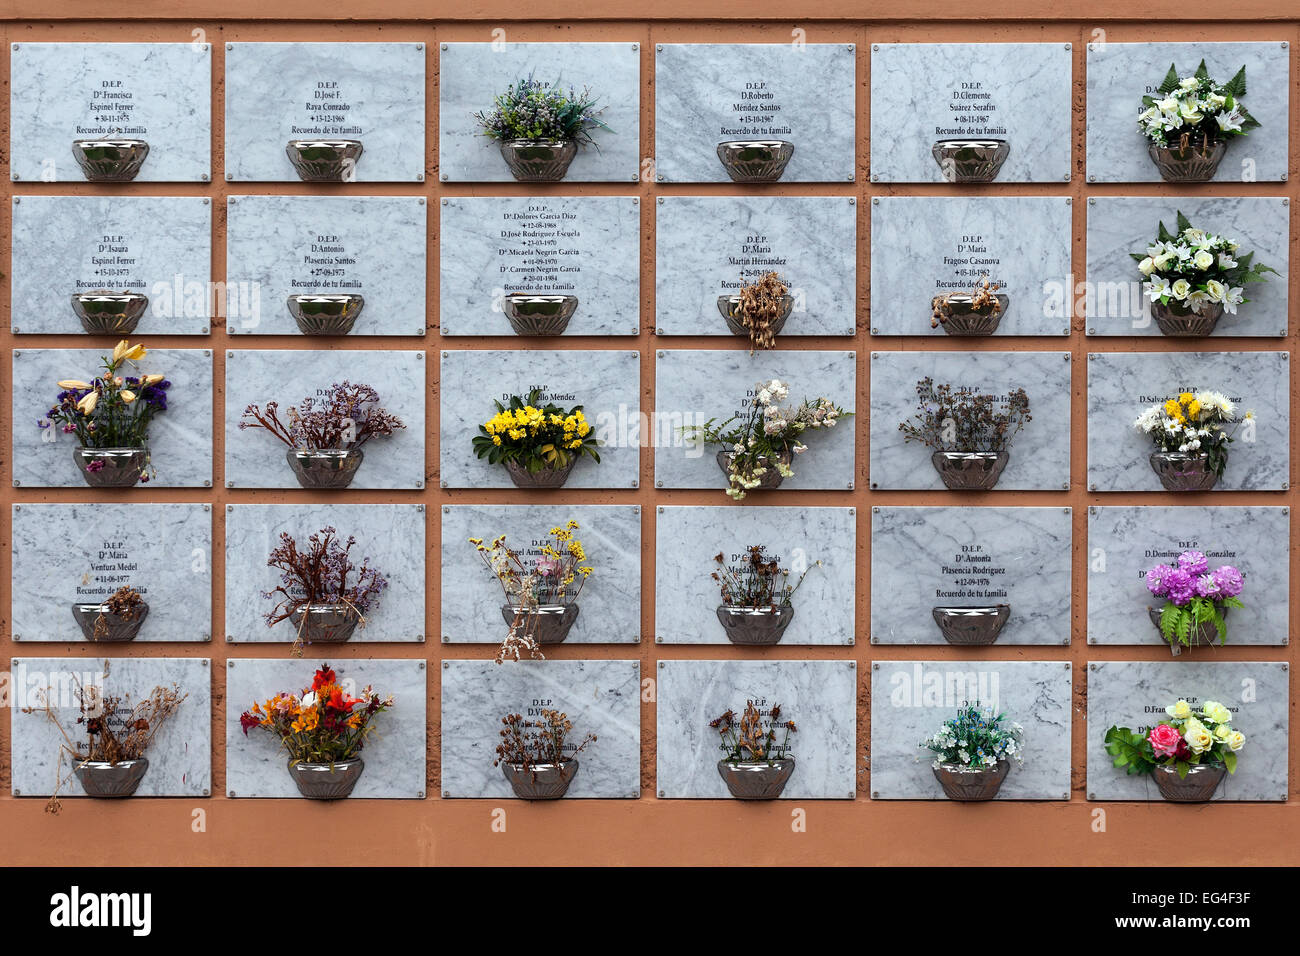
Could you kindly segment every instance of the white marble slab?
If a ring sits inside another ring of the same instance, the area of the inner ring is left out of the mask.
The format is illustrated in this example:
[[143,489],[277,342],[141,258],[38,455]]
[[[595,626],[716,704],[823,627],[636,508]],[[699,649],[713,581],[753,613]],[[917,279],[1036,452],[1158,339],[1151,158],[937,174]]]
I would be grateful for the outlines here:
[[[58,427],[39,428],[60,391],[56,382],[75,377],[86,381],[102,371],[103,359],[112,349],[81,349],[22,349],[13,351],[13,483],[15,487],[88,487],[72,457],[78,445],[75,435],[62,433]],[[151,462],[157,473],[148,484],[137,484],[134,490],[110,491],[105,493],[144,496],[151,487],[210,487],[212,479],[212,422],[213,382],[212,359],[210,350],[150,349],[147,357],[131,369],[131,374],[165,374],[172,387],[168,390],[168,409],[154,418],[150,428]]]
[[1224,314],[1216,330],[1215,336],[1285,336],[1288,326],[1289,200],[1279,197],[1089,197],[1087,224],[1088,283],[1086,288],[1087,328],[1088,335],[1162,336],[1151,316],[1150,301],[1143,295],[1141,275],[1130,253],[1142,253],[1155,242],[1161,221],[1171,233],[1177,231],[1177,212],[1182,211],[1195,226],[1239,242],[1242,253],[1255,252],[1255,262],[1275,268],[1281,275],[1266,274],[1267,281],[1244,286],[1248,302],[1238,307],[1237,315]]
[[72,152],[73,141],[108,137],[141,139],[149,143],[149,153],[134,181],[142,182],[207,181],[211,173],[211,105],[212,59],[209,43],[108,43],[101,41],[86,43],[12,43],[10,51],[10,149],[11,179],[16,182],[86,182]]
[[207,658],[132,658],[63,657],[55,658],[12,658],[11,667],[10,779],[12,796],[50,796],[57,779],[67,778],[59,789],[60,798],[86,796],[73,772],[74,760],[60,749],[65,737],[40,711],[25,714],[22,708],[39,706],[38,692],[45,689],[65,734],[78,744],[86,742],[84,727],[76,722],[81,715],[74,689],[74,679],[84,687],[99,688],[102,695],[123,698],[118,713],[123,718],[158,685],[170,689],[174,683],[186,697],[157,733],[144,755],[150,764],[133,797],[208,797],[211,786],[211,666]]
[[999,292],[1011,298],[995,335],[1068,335],[1070,330],[1072,217],[1072,199],[1065,197],[1025,196],[969,197],[887,197],[874,197],[871,212],[871,324],[873,334],[929,336],[946,339],[944,328],[931,328],[932,297],[948,292],[969,292],[984,276],[1000,286]]
[[1216,390],[1226,395],[1235,405],[1239,416],[1253,409],[1257,420],[1253,441],[1244,427],[1230,448],[1226,470],[1214,490],[1281,490],[1288,487],[1290,434],[1289,420],[1290,370],[1287,352],[1246,352],[1090,353],[1088,364],[1088,485],[1092,491],[1161,491],[1161,485],[1148,460],[1155,448],[1151,439],[1132,426],[1135,419],[1148,408],[1183,391]]
[[[719,552],[727,556],[729,566],[736,567],[750,547],[761,544],[789,570],[792,585],[807,568],[807,575],[792,601],[796,613],[779,641],[783,645],[853,645],[855,637],[855,582],[856,508],[797,508],[772,506],[754,510],[694,505],[657,508],[656,522],[655,641],[666,644],[731,644],[715,613],[721,602],[719,584],[710,577],[718,566],[714,558]],[[742,647],[739,653],[753,653]]]
[[[280,533],[287,532],[303,547],[308,536],[332,526],[343,545],[349,536],[357,539],[351,553],[354,565],[365,563],[379,571],[389,584],[365,615],[366,625],[355,630],[348,643],[417,642],[425,640],[425,530],[423,505],[397,504],[241,504],[226,506],[225,621],[227,642],[293,642],[296,630],[288,620],[268,628],[264,616],[276,603],[262,595],[280,584],[280,572],[267,566],[268,555],[278,546]],[[328,653],[328,647],[316,646],[313,652]]]
[[718,143],[731,140],[778,139],[793,143],[796,149],[782,176],[782,182],[854,182],[855,173],[855,46],[850,43],[782,43],[656,44],[655,61],[655,171],[657,180],[669,182],[731,182],[715,151]]
[[376,388],[383,408],[406,425],[389,436],[374,437],[363,446],[365,458],[349,489],[408,489],[425,487],[425,354],[421,351],[393,350],[376,351],[239,350],[227,352],[225,388],[225,466],[226,488],[301,488],[285,457],[289,447],[263,428],[238,429],[242,414],[247,405],[279,401],[281,421],[287,420],[288,409],[334,384],[347,381]]
[[781,705],[782,719],[794,721],[798,729],[791,736],[791,750],[796,766],[780,798],[785,799],[853,799],[856,795],[858,760],[856,729],[857,664],[853,661],[807,660],[676,660],[658,662],[656,715],[657,790],[659,798],[695,798],[732,799],[715,765],[724,756],[720,736],[708,723],[729,709],[741,715],[749,699],[765,714],[773,705]]
[[425,87],[426,53],[423,42],[342,42],[227,43],[225,55],[225,165],[227,181],[300,181],[285,151],[289,140],[320,138],[361,140],[364,150],[354,169],[355,182],[423,182],[425,165]]
[[1213,797],[1215,801],[1286,801],[1288,792],[1289,714],[1288,664],[1275,662],[1203,662],[1199,661],[1091,661],[1088,666],[1087,707],[1087,792],[1089,800],[1162,801],[1155,783],[1145,775],[1127,775],[1123,768],[1114,768],[1103,739],[1108,728],[1115,725],[1147,730],[1166,717],[1164,708],[1181,698],[1196,706],[1210,699],[1223,704],[1233,713],[1232,727],[1247,736],[1234,774],[1228,776]]
[[300,334],[287,305],[288,296],[300,294],[359,294],[365,297],[365,307],[349,335],[425,335],[428,303],[426,287],[427,207],[425,198],[405,197],[238,196],[227,199],[227,282],[257,289],[256,307],[246,312],[229,305],[226,326],[228,333]]
[[935,606],[976,606],[1010,604],[1010,616],[996,640],[998,645],[1069,644],[1071,616],[1071,508],[872,507],[871,643],[884,644],[947,644],[931,613]]
[[873,44],[871,59],[871,142],[877,146],[870,159],[873,182],[944,182],[941,170],[930,150],[941,139],[988,138],[1007,140],[1011,151],[997,178],[997,182],[1062,182],[1071,179],[1072,44],[1059,42],[1038,43],[933,43]]
[[327,664],[335,670],[338,681],[348,695],[359,696],[367,685],[381,697],[393,696],[394,707],[374,717],[374,730],[359,755],[366,765],[349,798],[424,799],[426,788],[426,703],[429,698],[426,680],[426,661],[405,659],[315,660],[309,657],[301,659],[232,659],[227,661],[225,705],[226,795],[230,797],[302,798],[287,770],[288,753],[270,731],[254,728],[244,735],[239,716],[256,702],[261,704],[281,691],[301,697],[304,689],[310,688],[315,670]]
[[577,462],[566,483],[565,488],[635,488],[639,483],[640,407],[640,355],[635,351],[454,350],[441,352],[440,419],[440,483],[442,487],[514,488],[504,465],[492,465],[475,457],[472,441],[480,425],[495,414],[494,400],[508,405],[510,394],[525,397],[533,387],[542,389],[543,399],[567,410],[580,404],[597,438],[605,443],[598,448],[600,464],[585,456]]
[[491,111],[495,98],[511,84],[529,78],[581,91],[587,87],[595,98],[600,120],[610,128],[591,132],[597,148],[580,148],[564,180],[570,182],[638,182],[641,175],[640,132],[640,44],[632,40],[604,43],[516,42],[505,39],[488,43],[442,43],[439,61],[439,168],[442,181],[514,182],[496,142],[481,134],[475,113]]
[[136,329],[138,334],[199,335],[209,332],[211,264],[211,208],[209,199],[194,197],[23,196],[13,198],[13,240],[11,252],[11,332],[43,334],[85,334],[69,300],[73,294],[104,290],[141,293],[149,297],[149,306]]
[[641,249],[640,198],[630,196],[575,197],[444,197],[441,201],[440,257],[440,331],[442,335],[514,335],[500,305],[507,293],[562,294],[576,296],[580,303],[565,332],[569,335],[636,335],[639,331],[641,303],[640,262]]
[[[796,407],[802,400],[826,397],[849,412],[857,412],[856,353],[849,351],[810,351],[762,352],[752,356],[741,350],[660,350],[657,354],[656,371],[655,468],[656,488],[717,488],[722,504],[728,478],[716,462],[717,447],[684,443],[680,428],[716,418],[718,425],[733,415],[745,414],[757,382],[778,378],[789,386],[790,394],[785,406]],[[806,434],[808,450],[794,459],[794,476],[784,480],[775,495],[787,490],[851,490],[854,486],[855,418],[845,418],[832,429]]]
[[574,536],[582,542],[593,571],[584,584],[578,600],[580,612],[564,643],[569,644],[635,644],[641,638],[641,506],[562,505],[443,505],[441,521],[441,622],[443,643],[500,643],[507,629],[500,609],[506,602],[502,588],[468,539],[474,536],[487,543],[504,534],[507,545],[531,559],[548,536],[549,529],[572,520],[580,525]]
[[1023,765],[1013,762],[995,800],[1069,800],[1071,777],[1072,668],[1070,662],[981,660],[977,661],[893,661],[873,663],[871,677],[871,721],[870,786],[873,799],[947,799],[932,770],[934,754],[920,745],[969,701],[992,707],[1023,727]]
[[211,580],[212,519],[210,505],[193,503],[100,502],[79,504],[16,504],[11,507],[13,552],[11,606],[13,640],[79,642],[85,639],[71,612],[72,605],[103,602],[123,585],[136,589],[149,605],[149,614],[135,640],[139,642],[209,641],[212,633]]
[[[1290,608],[1289,597],[1289,509],[1281,507],[1090,507],[1088,512],[1088,644],[1165,645],[1148,616],[1148,607],[1162,607],[1165,600],[1152,597],[1145,584],[1145,572],[1158,564],[1174,564],[1180,552],[1193,548],[1208,554],[1211,568],[1226,564],[1239,568],[1246,580],[1246,589],[1240,597],[1246,607],[1228,613],[1228,644],[1277,645],[1288,644]],[[1211,658],[1219,647],[1191,650],[1192,660]]]
[[721,335],[745,344],[728,330],[717,304],[718,296],[736,294],[742,285],[754,282],[767,272],[778,272],[794,296],[794,309],[780,336],[856,334],[856,295],[857,205],[854,197],[739,196],[733,197],[661,197],[656,207],[656,324],[659,335]]
[[1010,461],[994,490],[1060,490],[1069,488],[1071,364],[1069,353],[1060,352],[872,352],[871,369],[870,474],[871,488],[932,490],[945,488],[930,461],[932,450],[915,442],[905,443],[898,425],[917,412],[916,383],[928,375],[937,385],[947,383],[1001,396],[1019,387],[1027,391],[1033,421],[1025,425],[1010,447]]
[[564,799],[603,798],[637,799],[640,795],[640,661],[631,660],[584,660],[507,662],[461,660],[443,662],[441,696],[441,789],[443,798],[476,798],[513,799],[513,792],[500,767],[493,767],[502,717],[515,712],[536,720],[543,708],[565,712],[574,726],[569,745],[574,747],[590,732],[598,738],[578,753],[579,768]]
[[1211,77],[1226,84],[1244,64],[1247,71],[1247,93],[1241,102],[1262,125],[1243,137],[1234,137],[1213,181],[1220,182],[1278,181],[1287,179],[1289,140],[1290,49],[1284,41],[1286,31],[1278,30],[1278,39],[1260,42],[1177,42],[1089,43],[1087,55],[1087,170],[1089,182],[1162,182],[1159,172],[1148,156],[1148,140],[1138,129],[1136,117],[1143,110],[1142,97],[1156,91],[1173,63],[1182,77],[1193,74],[1203,58]]

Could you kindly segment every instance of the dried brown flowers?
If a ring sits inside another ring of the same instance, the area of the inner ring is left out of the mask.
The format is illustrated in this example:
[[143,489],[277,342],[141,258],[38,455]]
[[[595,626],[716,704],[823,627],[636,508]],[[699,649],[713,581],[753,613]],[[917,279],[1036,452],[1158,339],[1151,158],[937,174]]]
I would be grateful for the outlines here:
[[981,452],[999,452],[1008,450],[1015,436],[1032,418],[1027,394],[1023,388],[1016,389],[1003,396],[976,393],[973,389],[955,387],[949,384],[935,385],[933,379],[927,376],[917,383],[918,412],[898,426],[906,442],[918,442],[939,451]]
[[521,766],[525,771],[538,766],[564,763],[597,739],[596,735],[588,734],[576,745],[566,742],[574,727],[565,713],[543,708],[540,720],[525,720],[521,714],[509,714],[502,718],[502,728],[499,732],[500,741],[495,749],[497,756],[492,766],[503,764]]
[[[765,722],[762,712],[753,700],[748,700],[743,714],[739,719],[730,709],[708,724],[719,732],[721,739],[720,747],[725,753],[724,761],[733,762],[771,762],[788,758],[790,749],[790,734],[796,732],[797,728],[792,720],[781,720],[782,710],[779,704],[772,707]],[[778,731],[784,731],[778,743]]]
[[101,640],[109,635],[109,621],[107,615],[111,614],[121,621],[128,622],[134,620],[146,606],[144,600],[138,592],[129,586],[124,585],[100,605],[100,610],[92,625],[94,639]]
[[991,282],[987,276],[982,276],[969,294],[965,293],[951,292],[937,296],[932,301],[932,312],[931,327],[936,328],[946,323],[953,313],[952,304],[960,300],[964,306],[969,298],[969,310],[982,314],[998,315],[1003,308],[996,294],[1000,287],[999,283]]
[[774,347],[777,333],[782,322],[789,312],[789,304],[786,298],[789,292],[788,286],[776,272],[768,272],[751,284],[742,284],[738,292],[739,301],[732,314],[749,336],[751,354],[756,349],[770,349]]

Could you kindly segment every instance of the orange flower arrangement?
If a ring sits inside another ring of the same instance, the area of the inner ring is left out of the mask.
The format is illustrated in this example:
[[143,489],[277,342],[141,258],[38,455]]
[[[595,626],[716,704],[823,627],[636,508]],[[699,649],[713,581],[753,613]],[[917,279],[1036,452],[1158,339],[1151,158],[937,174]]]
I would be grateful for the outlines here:
[[301,697],[282,692],[262,703],[256,703],[241,715],[240,721],[245,737],[253,728],[260,728],[278,736],[293,762],[330,763],[351,759],[360,752],[373,729],[372,718],[393,706],[392,695],[381,699],[368,685],[358,697],[351,697],[337,681],[335,671],[327,664],[316,671],[311,686],[302,691]]

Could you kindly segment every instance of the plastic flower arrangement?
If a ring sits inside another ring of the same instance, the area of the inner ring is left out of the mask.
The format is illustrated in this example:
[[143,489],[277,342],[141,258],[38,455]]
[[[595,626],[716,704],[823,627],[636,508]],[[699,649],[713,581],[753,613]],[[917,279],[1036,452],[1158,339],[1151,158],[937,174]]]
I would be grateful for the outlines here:
[[[1207,390],[1195,393],[1185,391],[1161,404],[1150,407],[1135,420],[1134,427],[1151,438],[1159,453],[1177,453],[1207,456],[1208,466],[1218,477],[1222,476],[1228,460],[1229,448],[1237,427],[1234,403],[1221,393]],[[1254,420],[1254,412],[1247,410],[1242,421]]]
[[720,422],[711,418],[702,425],[685,426],[681,430],[687,442],[720,446],[719,463],[728,475],[727,495],[737,501],[744,499],[749,491],[761,487],[775,487],[783,479],[795,475],[790,466],[794,456],[808,450],[802,439],[807,431],[832,429],[839,419],[853,415],[824,397],[805,399],[797,406],[782,406],[789,396],[789,385],[777,379],[754,385],[754,394],[744,415],[734,415]]
[[984,706],[977,701],[960,707],[955,717],[947,718],[935,733],[919,745],[934,754],[933,767],[937,769],[947,765],[976,769],[997,767],[1001,760],[1013,759],[1019,764],[1023,764],[1023,729],[1019,723],[1007,720],[1006,715]]
[[[59,381],[55,404],[38,424],[43,429],[58,427],[63,433],[74,434],[83,449],[148,449],[150,425],[156,416],[167,411],[170,383],[162,373],[122,374],[126,365],[141,362],[149,353],[143,344],[132,345],[124,339],[117,343],[111,357],[102,357],[103,374],[89,381],[69,379]],[[144,483],[155,473],[147,454],[137,479]],[[103,459],[95,459],[85,465],[86,471],[93,474],[107,467]]]
[[1159,564],[1147,571],[1145,577],[1146,586],[1153,596],[1166,599],[1159,616],[1159,626],[1162,637],[1172,646],[1176,642],[1189,647],[1194,630],[1202,624],[1213,624],[1221,645],[1226,641],[1227,631],[1224,615],[1227,608],[1245,608],[1239,597],[1244,587],[1244,577],[1238,569],[1230,565],[1223,565],[1211,571],[1205,554],[1194,549],[1180,553],[1175,565]]
[[790,758],[790,735],[798,730],[793,720],[782,720],[782,710],[780,704],[772,706],[766,725],[753,700],[747,700],[743,715],[738,718],[730,709],[712,721],[709,726],[718,731],[721,739],[720,748],[724,753],[723,760],[728,763],[769,763]]
[[476,457],[492,464],[504,464],[514,477],[533,476],[546,472],[566,473],[585,454],[599,464],[600,458],[596,449],[601,443],[594,435],[580,405],[566,410],[550,402],[542,403],[541,389],[532,389],[526,397],[511,395],[508,406],[494,401],[497,413],[479,427],[479,433],[472,441]]
[[288,408],[286,424],[278,415],[279,403],[274,401],[266,403],[264,408],[252,403],[245,408],[238,427],[242,430],[253,428],[265,429],[291,449],[326,450],[359,449],[374,437],[391,436],[396,429],[406,428],[404,423],[381,407],[379,393],[369,385],[345,382],[329,385],[320,397],[306,396],[299,405]]
[[1155,95],[1146,95],[1141,99],[1145,109],[1138,115],[1138,128],[1150,141],[1159,146],[1211,144],[1232,137],[1242,136],[1261,125],[1246,110],[1240,99],[1246,92],[1246,71],[1244,65],[1226,85],[1211,79],[1203,59],[1193,75],[1180,77],[1175,64],[1171,65]]
[[1160,222],[1156,241],[1142,253],[1130,253],[1145,279],[1144,294],[1155,305],[1172,306],[1175,312],[1200,314],[1217,308],[1235,315],[1238,306],[1246,302],[1243,288],[1246,283],[1265,281],[1264,272],[1278,273],[1269,266],[1252,262],[1254,252],[1239,254],[1239,245],[1236,241],[1195,228],[1181,210],[1177,215],[1177,233],[1171,233]]
[[1207,700],[1198,708],[1193,707],[1185,698],[1164,708],[1169,719],[1161,722],[1144,734],[1126,727],[1111,726],[1104,737],[1107,752],[1116,768],[1123,768],[1128,775],[1150,773],[1157,767],[1174,767],[1181,779],[1185,779],[1191,767],[1199,765],[1223,766],[1230,774],[1235,772],[1238,752],[1245,746],[1246,735],[1231,728],[1232,713],[1221,703]]
[[291,758],[290,765],[305,763],[331,764],[351,759],[361,751],[374,728],[374,718],[394,705],[392,696],[382,698],[366,686],[358,698],[349,696],[338,682],[335,671],[326,664],[315,672],[311,686],[303,690],[300,697],[282,692],[260,704],[256,703],[240,717],[241,728],[246,737],[250,730],[260,728],[277,737]]
[[496,96],[491,109],[474,114],[485,135],[494,140],[573,141],[582,146],[597,146],[591,135],[593,130],[609,131],[609,127],[599,119],[600,110],[595,109],[596,100],[587,88],[579,92],[571,87],[566,92],[559,82],[549,83],[537,80],[531,75],[507,86],[506,91]]

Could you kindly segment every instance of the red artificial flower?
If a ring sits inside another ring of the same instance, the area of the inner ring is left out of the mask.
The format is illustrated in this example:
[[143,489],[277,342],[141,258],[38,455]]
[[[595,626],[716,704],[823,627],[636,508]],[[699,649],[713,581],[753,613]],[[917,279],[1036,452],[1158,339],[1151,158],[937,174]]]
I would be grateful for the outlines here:
[[336,674],[327,664],[315,672],[312,688],[313,691],[318,691],[323,686],[335,683]]
[[341,688],[335,685],[327,701],[327,706],[338,711],[344,711],[350,709],[350,704],[346,703]]
[[247,736],[250,729],[254,728],[260,725],[260,720],[246,711],[240,717],[241,727],[245,736]]

